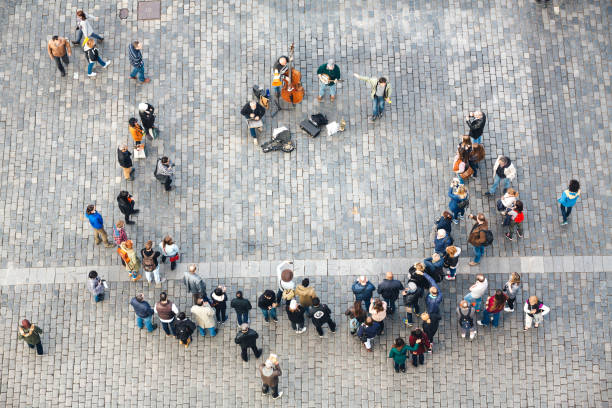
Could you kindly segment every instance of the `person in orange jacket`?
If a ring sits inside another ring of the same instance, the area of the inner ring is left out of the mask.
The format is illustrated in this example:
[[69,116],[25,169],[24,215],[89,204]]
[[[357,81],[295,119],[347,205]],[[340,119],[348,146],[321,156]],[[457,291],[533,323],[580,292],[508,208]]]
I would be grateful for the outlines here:
[[143,128],[139,125],[137,119],[135,118],[130,118],[129,121],[129,130],[132,137],[136,146],[140,145],[142,142],[144,136],[144,132]]

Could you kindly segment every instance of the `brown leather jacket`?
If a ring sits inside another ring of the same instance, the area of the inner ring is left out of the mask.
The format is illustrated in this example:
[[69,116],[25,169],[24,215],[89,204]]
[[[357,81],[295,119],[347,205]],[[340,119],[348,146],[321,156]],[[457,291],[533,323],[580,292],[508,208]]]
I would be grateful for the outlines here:
[[60,37],[58,39],[60,43],[57,47],[54,40],[49,40],[47,49],[49,56],[54,57],[63,57],[66,53],[71,54],[71,50],[69,42],[66,38]]
[[475,246],[481,246],[485,242],[486,238],[484,231],[488,230],[488,223],[486,220],[483,224],[479,224],[476,220],[469,235],[468,239],[468,243],[469,243]]

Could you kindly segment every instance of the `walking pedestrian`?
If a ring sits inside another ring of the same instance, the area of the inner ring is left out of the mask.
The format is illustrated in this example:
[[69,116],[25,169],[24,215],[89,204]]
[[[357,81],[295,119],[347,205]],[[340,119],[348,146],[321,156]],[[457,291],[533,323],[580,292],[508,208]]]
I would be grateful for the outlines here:
[[144,300],[144,293],[140,293],[131,299],[130,304],[133,308],[136,315],[136,323],[139,329],[141,329],[146,325],[148,332],[154,331],[158,326],[152,323],[154,311],[150,304]]
[[360,325],[365,322],[365,320],[368,314],[367,311],[362,308],[362,303],[359,301],[354,301],[353,305],[346,310],[345,313],[349,318],[349,329],[351,334],[354,335],[357,331]]
[[434,343],[433,341],[434,337],[438,330],[441,317],[439,312],[435,313],[428,313],[426,312],[421,314],[421,318],[423,322],[422,325],[422,329],[428,337],[430,344],[428,352],[431,352]]
[[94,78],[97,74],[92,69],[97,61],[102,68],[106,68],[110,65],[111,61],[104,62],[101,57],[98,49],[94,40],[91,37],[86,43],[84,50],[87,58],[88,64],[87,72],[89,77]]
[[500,214],[504,215],[507,211],[513,208],[514,204],[519,197],[519,192],[513,189],[514,188],[509,188],[504,194],[496,203],[497,210]]
[[382,116],[385,106],[385,101],[391,104],[390,94],[391,96],[391,86],[385,77],[368,77],[357,75],[359,74],[354,73],[355,78],[366,82],[371,88],[371,96],[373,100],[373,113],[370,122],[373,122]]
[[567,190],[564,190],[561,196],[558,200],[563,220],[562,219],[561,225],[567,225],[569,216],[579,197],[581,193],[580,189],[580,185],[578,181],[574,179],[571,179]]
[[277,267],[277,281],[279,282],[279,286],[276,297],[276,301],[279,305],[284,299],[287,305],[294,297],[296,285],[293,279],[293,261],[282,261]]
[[522,222],[524,221],[523,206],[523,201],[517,200],[514,205],[512,209],[507,212],[505,221],[507,224],[508,232],[504,235],[512,242],[515,230],[519,238],[523,238],[523,233]]
[[28,346],[28,347],[32,349],[36,348],[37,355],[42,355],[43,353],[42,341],[40,335],[44,332],[41,328],[33,324],[27,319],[23,319],[19,328],[19,338],[24,340]]
[[[411,332],[409,339],[409,345],[412,346],[418,345],[417,349],[412,352],[412,363],[416,368],[419,364],[424,365],[424,355],[431,347],[428,336],[420,329],[416,329]],[[417,343],[418,339],[421,342]]]
[[305,320],[304,313],[305,315],[305,309],[299,305],[295,299],[292,299],[289,304],[286,305],[286,311],[292,327],[295,332],[299,334],[303,333],[307,330],[304,324]]
[[[425,266],[425,272],[437,282],[441,282],[445,273],[443,269],[444,265],[444,260],[439,252],[434,252],[431,257],[425,258],[423,262]],[[445,249],[442,253],[446,254],[446,246]]]
[[90,271],[88,275],[89,280],[88,283],[88,289],[92,295],[95,303],[97,303],[104,300],[104,292],[105,290],[104,283],[99,277],[96,271]]
[[520,276],[517,272],[513,272],[510,277],[507,283],[504,285],[503,290],[507,297],[506,306],[504,309],[507,312],[514,312],[514,306],[516,299],[516,297],[521,288],[521,283]]
[[456,246],[451,245],[446,248],[444,255],[443,262],[444,262],[443,266],[449,270],[449,271],[445,278],[447,280],[455,280],[456,271],[458,263],[460,252],[461,254],[461,248]]
[[251,348],[256,358],[260,357],[262,353],[262,349],[257,349],[256,343],[256,339],[259,337],[257,332],[254,330],[249,328],[249,323],[243,323],[240,328],[234,340],[241,348],[241,356],[243,361],[248,362],[248,349]]
[[243,323],[249,323],[249,311],[253,308],[249,300],[243,297],[242,291],[236,291],[236,296],[231,302],[229,306],[235,310],[237,316],[238,326],[239,326]]
[[65,69],[62,62],[67,65],[69,64],[69,56],[71,56],[72,52],[69,42],[66,38],[61,37],[54,35],[47,45],[47,51],[49,55],[50,59],[54,60],[58,69],[63,77],[66,76]]
[[175,172],[174,164],[170,162],[169,157],[164,156],[159,158],[156,164],[154,175],[158,181],[164,185],[166,191],[171,191],[172,189],[171,184],[173,180],[173,176]]
[[95,39],[99,41],[104,41],[104,38],[95,33],[91,25],[90,21],[93,20],[97,22],[98,18],[83,11],[79,9],[76,13],[77,19],[77,36],[76,41],[72,42],[76,45],[81,43],[81,40],[83,40],[83,46],[86,44],[87,40],[91,38]]
[[407,327],[413,327],[413,313],[417,314],[420,312],[419,303],[418,303],[420,298],[423,294],[423,289],[417,285],[414,281],[409,281],[403,293],[403,300],[405,308],[406,316],[404,322]]
[[372,340],[377,336],[380,331],[379,323],[374,321],[372,317],[368,316],[363,324],[358,328],[357,335],[364,346],[368,352],[372,352]]
[[481,111],[476,111],[472,112],[469,112],[469,114],[466,118],[466,122],[470,130],[469,135],[473,140],[474,143],[482,144],[482,138],[483,130],[485,126],[486,122],[486,115]]
[[[334,59],[330,58],[326,64],[320,65],[317,71],[317,74],[320,80],[318,99],[321,102],[328,90],[330,95],[330,100],[332,103],[335,99],[337,89],[336,88],[336,83],[341,77],[339,66],[335,63]],[[321,80],[325,74],[327,81],[327,83]]]
[[488,326],[490,322],[493,327],[497,328],[499,323],[500,312],[503,310],[506,303],[507,297],[503,292],[504,291],[497,289],[494,296],[490,296],[487,300],[485,309],[483,310],[483,314],[482,319],[477,321],[477,324],[483,326]]
[[379,324],[379,330],[380,330],[379,334],[383,335],[384,331],[384,320],[387,314],[387,303],[379,299],[375,299],[371,304],[369,309],[369,313],[373,320]]
[[277,399],[281,397],[283,393],[278,391],[279,381],[278,377],[282,375],[282,373],[276,354],[270,354],[269,358],[265,362],[259,366],[259,370],[263,385],[262,386],[262,394],[268,394],[271,388],[272,392],[272,398]]
[[503,193],[505,193],[510,186],[511,182],[515,179],[517,174],[516,169],[514,165],[508,157],[503,156],[499,155],[494,165],[494,183],[490,188],[484,195],[488,197],[494,195],[499,185],[502,180],[504,181],[504,186]]
[[195,330],[196,326],[189,318],[187,318],[185,312],[180,312],[177,317],[175,325],[176,338],[178,339],[180,344],[184,345],[185,348],[188,348],[192,340],[192,335]]
[[474,308],[465,300],[461,300],[456,310],[458,316],[461,333],[461,337],[464,338],[469,334],[469,339],[471,340],[475,337],[477,333],[476,328],[474,324],[474,319],[476,312]]
[[530,296],[526,302],[524,306],[525,319],[525,323],[524,332],[531,328],[533,322],[534,327],[538,328],[543,321],[543,317],[550,312],[550,308],[542,303],[537,296]]
[[422,341],[421,340],[417,340],[416,344],[412,347],[406,344],[404,340],[399,336],[395,341],[393,346],[390,351],[388,357],[393,359],[394,363],[394,368],[396,373],[402,372],[406,373],[406,367],[405,363],[408,356],[407,355],[408,351],[414,351],[418,348],[418,344]]
[[102,242],[104,243],[105,247],[110,248],[115,246],[108,240],[107,232],[104,229],[103,220],[102,216],[96,211],[95,205],[88,205],[86,209],[86,216],[89,221],[91,226],[94,230],[94,240],[96,245],[98,245]]
[[156,117],[154,113],[155,110],[153,106],[147,103],[143,102],[138,105],[139,113],[144,131],[148,135],[150,139],[156,138],[156,129],[154,125]]
[[191,308],[191,315],[194,316],[197,325],[201,336],[206,336],[206,330],[211,337],[215,337],[217,333],[216,332],[216,326],[215,311],[208,302],[201,298],[200,298],[196,300],[196,302]]
[[145,72],[143,59],[142,54],[142,43],[138,41],[133,41],[128,47],[128,54],[130,63],[133,68],[130,75],[130,79],[137,79],[138,74],[138,80],[142,83],[149,83],[151,78],[145,78]]
[[310,286],[310,280],[307,278],[303,278],[301,285],[298,285],[295,290],[295,295],[298,296],[300,305],[304,308],[306,313],[309,313],[310,309],[312,305],[312,301],[317,295],[313,287]]
[[228,318],[226,313],[227,303],[228,298],[226,294],[226,287],[221,285],[216,287],[211,294],[212,304],[213,308],[215,309],[217,322],[219,324],[224,324]]
[[[187,289],[192,295],[193,304],[196,304],[197,299],[201,298],[208,302],[209,301],[206,290],[206,284],[204,280],[197,272],[197,267],[194,263],[188,266],[188,270],[184,272],[183,281]],[[162,263],[164,257],[162,255]]]
[[322,339],[324,332],[323,334],[322,326],[327,323],[330,331],[335,334],[336,328],[336,324],[331,318],[331,311],[326,304],[321,304],[319,298],[313,298],[313,307],[309,314],[318,334]]
[[266,322],[270,322],[270,317],[274,322],[278,322],[276,308],[278,304],[276,303],[275,299],[275,295],[273,291],[267,288],[258,299],[258,306],[262,312],[264,316]]
[[117,200],[120,212],[124,215],[126,224],[131,225],[135,224],[135,222],[129,219],[130,215],[137,214],[140,210],[135,208],[135,201],[131,195],[126,191],[120,191],[119,195],[117,196]]
[[396,312],[396,302],[399,297],[400,292],[404,290],[404,287],[401,281],[394,279],[392,272],[386,272],[385,279],[379,284],[377,289],[378,293],[382,296],[387,305],[389,314],[392,315]]
[[132,240],[127,240],[120,245],[120,251],[119,252],[125,264],[125,268],[128,272],[132,281],[138,281],[143,276],[139,273],[140,267],[140,261],[137,256]]
[[469,196],[468,192],[467,187],[459,184],[459,179],[455,178],[451,183],[448,193],[448,197],[451,199],[449,203],[449,208],[453,215],[452,221],[454,224],[458,224],[460,220],[464,219],[465,210],[469,205]]
[[366,277],[362,275],[354,282],[352,286],[352,290],[354,294],[357,301],[363,301],[365,305],[365,309],[369,310],[372,295],[376,288]]
[[122,244],[124,242],[128,240],[128,237],[126,232],[124,228],[126,226],[125,225],[124,221],[120,220],[115,223],[115,224],[113,228],[113,237],[114,241],[118,246]]
[[474,246],[474,250],[475,256],[473,260],[468,263],[471,267],[479,264],[482,257],[484,255],[485,247],[490,245],[493,241],[492,233],[488,229],[488,223],[483,213],[478,213],[478,215],[469,214],[467,217],[475,221],[475,223],[472,228],[468,237],[468,243]]
[[[171,270],[175,270],[177,261],[179,260],[179,249],[177,245],[173,240],[172,236],[166,235],[162,241],[159,245],[162,256],[162,263],[165,263],[168,258],[170,261]],[[204,295],[205,300],[207,301],[205,293]]]
[[134,170],[133,166],[133,162],[131,158],[132,154],[128,149],[128,147],[126,144],[122,143],[117,150],[118,162],[123,171],[124,179],[128,181],[133,181],[133,174]]
[[141,250],[142,264],[146,279],[150,284],[153,280],[159,286],[163,280],[160,274],[160,270],[158,258],[161,254],[160,252],[153,249],[153,241],[149,240],[145,243],[145,247]]
[[482,310],[482,297],[488,288],[488,281],[483,274],[478,274],[476,277],[476,282],[470,286],[468,294],[463,298],[474,308],[474,312],[477,313]]
[[160,301],[156,303],[154,310],[156,314],[157,314],[162,325],[162,327],[167,337],[171,336],[175,334],[174,326],[174,322],[175,318],[179,311],[176,305],[168,299],[166,292],[161,292],[160,297]]
[[138,122],[136,118],[133,117],[128,120],[128,129],[131,136],[133,140],[136,150],[141,145],[144,137],[145,132]]
[[435,280],[428,275],[429,274],[424,274],[425,278],[429,281],[430,285],[429,292],[425,299],[427,313],[431,314],[440,313],[440,305],[443,299],[443,296],[438,285],[436,284]]

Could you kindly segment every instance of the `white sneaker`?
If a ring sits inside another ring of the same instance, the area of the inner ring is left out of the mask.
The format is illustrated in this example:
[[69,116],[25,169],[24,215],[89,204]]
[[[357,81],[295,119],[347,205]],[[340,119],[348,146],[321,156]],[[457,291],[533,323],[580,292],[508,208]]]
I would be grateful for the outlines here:
[[508,307],[504,307],[504,311],[507,312],[512,312],[515,310]]
[[92,74],[88,74],[89,77],[95,77],[97,74],[94,72],[90,73]]
[[282,390],[281,392],[279,392],[278,396],[274,397],[272,398],[274,399],[276,399],[280,398],[283,394]]
[[258,146],[258,140],[257,138],[253,138],[253,142],[255,146]]
[[299,331],[297,332],[302,333],[306,332],[307,328],[305,327],[304,327]]
[[475,331],[474,331],[470,333],[470,340],[474,339],[475,335],[476,337],[477,332]]
[[112,61],[110,60],[108,61],[107,61],[105,65],[104,64],[103,68],[107,68],[111,63]]
[[478,325],[483,326],[483,324],[480,319],[479,321],[478,319],[477,323]]
[[466,335],[463,331],[461,334],[462,339],[463,337],[464,339]]

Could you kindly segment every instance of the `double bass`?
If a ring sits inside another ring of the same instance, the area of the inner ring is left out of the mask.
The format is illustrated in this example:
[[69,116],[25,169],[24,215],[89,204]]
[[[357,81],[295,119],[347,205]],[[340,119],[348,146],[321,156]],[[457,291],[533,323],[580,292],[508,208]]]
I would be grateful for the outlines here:
[[301,75],[300,71],[292,67],[292,63],[294,52],[294,43],[291,44],[290,51],[290,55],[288,63],[289,67],[287,73],[287,80],[283,82],[283,86],[281,90],[281,96],[284,101],[294,104],[300,103],[303,99],[304,95],[304,89],[301,84]]

